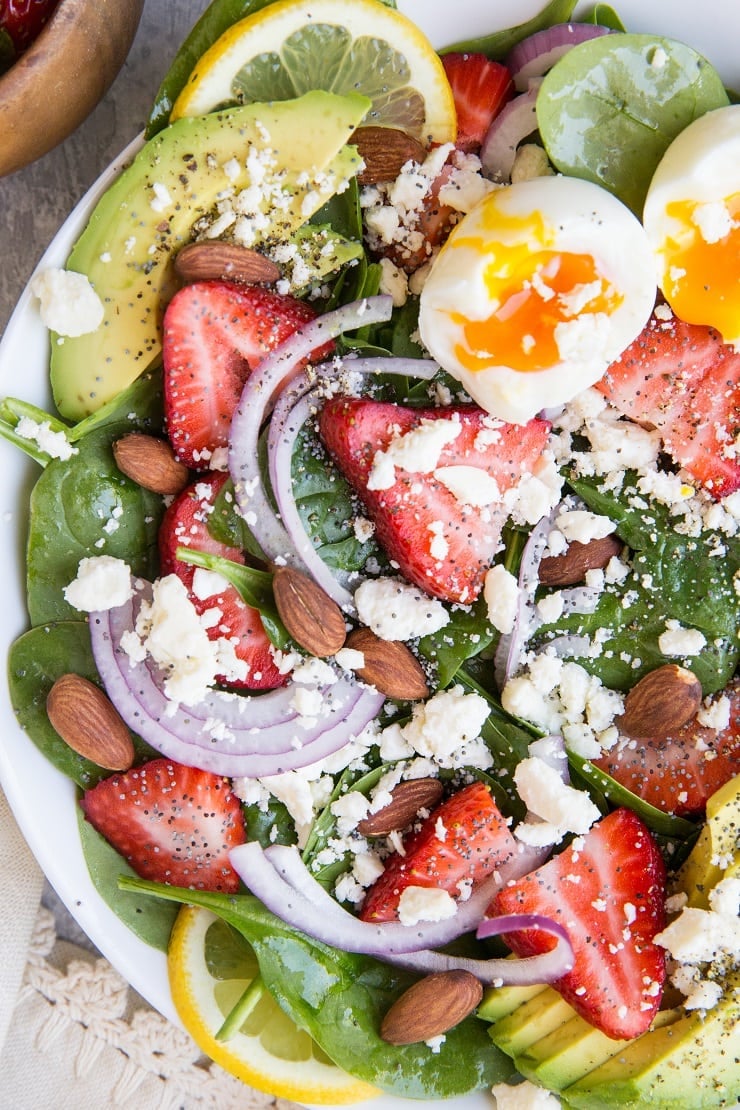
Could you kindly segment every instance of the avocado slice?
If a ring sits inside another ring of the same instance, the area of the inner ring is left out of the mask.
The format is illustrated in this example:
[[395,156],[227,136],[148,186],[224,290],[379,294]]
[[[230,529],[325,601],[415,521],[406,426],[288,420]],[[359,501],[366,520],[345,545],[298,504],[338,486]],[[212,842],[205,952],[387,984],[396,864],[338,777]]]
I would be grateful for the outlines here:
[[132,382],[157,359],[161,347],[160,326],[164,309],[176,287],[171,262],[178,249],[194,237],[194,225],[234,193],[254,185],[264,219],[255,223],[254,245],[288,238],[355,175],[361,163],[355,147],[344,145],[369,108],[367,97],[314,91],[294,100],[245,106],[175,122],[146,143],[134,160],[102,196],[67,262],[67,269],[86,274],[104,305],[104,321],[93,333],[52,341],[51,383],[58,412],[74,422],[93,412]]
[[[689,906],[704,909],[709,909],[709,893],[723,879],[736,875],[740,869],[740,774],[726,783],[708,799],[706,810],[706,822],[689,856],[677,874],[677,886],[687,893]],[[726,864],[723,869],[720,865],[720,861]]]
[[498,1021],[488,1031],[495,1045],[508,1055],[515,1059],[538,1040],[558,1028],[572,1016],[574,1011],[558,992],[551,988],[547,988],[509,1014]]
[[[574,1012],[572,1017],[556,1029],[536,1042],[515,1058],[517,1070],[532,1081],[553,1090],[561,1091],[604,1063],[628,1045],[629,1041],[612,1039]],[[658,1012],[652,1027],[664,1026],[679,1019],[683,1011],[677,1009]]]
[[701,1011],[695,1011],[663,1027],[650,1030],[621,1049],[610,1059],[565,1089],[563,1093],[565,1104],[587,1110],[608,1110],[613,1107],[654,1106],[664,1110],[678,1110],[736,1106],[740,1084],[740,970],[728,975],[723,999],[703,1017]]
[[476,1011],[477,1017],[484,1021],[495,1022],[510,1014],[523,1004],[550,989],[546,984],[539,983],[528,986],[514,986],[490,987],[485,990],[482,1001]]

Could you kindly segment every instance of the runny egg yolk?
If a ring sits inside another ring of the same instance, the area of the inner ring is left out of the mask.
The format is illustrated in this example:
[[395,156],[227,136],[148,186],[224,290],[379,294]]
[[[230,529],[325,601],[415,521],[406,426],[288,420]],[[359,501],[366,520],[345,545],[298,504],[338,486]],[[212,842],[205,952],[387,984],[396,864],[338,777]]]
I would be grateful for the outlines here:
[[674,201],[666,205],[666,214],[670,220],[680,224],[680,230],[666,237],[661,249],[664,269],[663,291],[675,314],[689,323],[712,323],[728,342],[740,335],[740,302],[738,298],[738,279],[740,275],[740,193],[736,193],[721,202],[699,203],[688,200]]
[[480,235],[457,237],[453,247],[470,249],[489,259],[482,276],[493,311],[482,319],[469,319],[462,312],[451,313],[451,320],[460,330],[465,342],[457,345],[455,353],[462,366],[471,371],[487,369],[493,359],[513,370],[525,372],[546,370],[563,360],[558,341],[558,329],[582,313],[611,315],[623,298],[602,275],[592,255],[554,249],[555,233],[547,228],[541,213],[533,212],[523,215],[506,214],[493,204]]

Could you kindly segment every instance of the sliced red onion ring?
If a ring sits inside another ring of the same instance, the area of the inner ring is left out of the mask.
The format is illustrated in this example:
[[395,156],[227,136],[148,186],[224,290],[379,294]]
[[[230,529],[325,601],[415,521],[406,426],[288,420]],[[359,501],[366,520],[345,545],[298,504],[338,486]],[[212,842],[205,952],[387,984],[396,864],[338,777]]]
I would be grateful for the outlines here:
[[535,525],[530,534],[522,553],[518,579],[519,590],[517,610],[512,631],[501,636],[494,656],[494,676],[500,692],[521,663],[527,638],[533,633],[541,622],[535,608],[534,599],[539,583],[539,566],[557,517],[564,505],[560,502]]
[[294,445],[302,427],[319,406],[327,383],[341,381],[342,376],[390,374],[409,376],[428,380],[440,369],[435,361],[377,357],[323,363],[310,372],[299,375],[281,393],[275,405],[268,434],[268,461],[270,480],[282,522],[298,556],[305,568],[330,597],[347,612],[354,612],[354,599],[338,572],[329,567],[316,553],[312,540],[304,528],[293,494],[291,467]]
[[363,922],[334,902],[304,868],[305,875],[299,874],[296,863],[290,862],[289,873],[297,885],[288,882],[283,873],[288,851],[299,859],[297,849],[276,852],[277,845],[265,850],[255,841],[235,847],[230,853],[230,862],[246,885],[277,917],[315,939],[347,952],[361,952],[393,964],[417,970],[437,969],[441,961],[445,969],[463,967],[470,970],[484,983],[500,982],[527,983],[550,981],[541,977],[546,970],[554,978],[564,974],[572,965],[572,950],[566,936],[563,941],[560,926],[553,925],[560,942],[552,954],[520,960],[501,959],[473,960],[449,956],[421,947],[411,951],[409,945],[428,944],[435,935],[448,931],[450,921],[426,925],[420,930],[395,923],[374,924]]
[[389,319],[392,308],[391,296],[384,295],[353,302],[319,317],[296,332],[276,348],[250,373],[232,420],[229,448],[229,469],[234,483],[237,506],[247,522],[257,542],[269,560],[279,560],[306,570],[284,526],[275,513],[263,487],[258,460],[258,441],[261,427],[271,408],[276,395],[295,375],[298,367],[317,347],[345,332]]
[[326,712],[312,722],[300,717],[291,704],[295,690],[287,686],[254,697],[227,695],[215,690],[195,707],[176,706],[162,691],[163,675],[150,659],[134,664],[121,647],[121,635],[135,625],[135,606],[131,600],[121,607],[90,614],[90,632],[95,662],[110,699],[128,726],[163,755],[180,763],[232,777],[257,777],[271,775],[313,763],[340,749],[376,717],[384,700],[383,695],[342,675],[330,686],[320,688]]
[[506,63],[511,72],[515,87],[519,91],[525,91],[531,78],[542,76],[566,53],[574,46],[582,42],[610,33],[609,28],[593,24],[579,23],[561,23],[536,32],[519,42],[512,50],[506,59]]
[[521,93],[507,103],[494,119],[483,141],[479,155],[484,174],[496,183],[509,183],[518,146],[529,135],[537,130],[536,104],[539,82],[532,82],[527,91]]

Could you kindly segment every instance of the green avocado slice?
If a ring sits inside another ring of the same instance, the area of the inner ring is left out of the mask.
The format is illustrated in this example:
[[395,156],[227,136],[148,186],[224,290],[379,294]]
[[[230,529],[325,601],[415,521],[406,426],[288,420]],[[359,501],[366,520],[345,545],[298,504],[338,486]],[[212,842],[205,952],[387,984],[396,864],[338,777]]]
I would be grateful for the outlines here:
[[86,274],[104,306],[104,320],[95,331],[76,337],[52,337],[51,384],[59,413],[76,421],[94,412],[133,381],[157,359],[161,349],[160,326],[164,309],[176,287],[171,258],[194,237],[194,225],[205,217],[212,218],[229,197],[252,186],[249,199],[257,204],[258,219],[252,220],[253,246],[290,237],[334,194],[343,190],[362,164],[355,148],[345,145],[371,103],[366,97],[314,91],[294,100],[268,104],[254,104],[175,122],[146,143],[133,161],[101,198],[68,260],[66,269]]

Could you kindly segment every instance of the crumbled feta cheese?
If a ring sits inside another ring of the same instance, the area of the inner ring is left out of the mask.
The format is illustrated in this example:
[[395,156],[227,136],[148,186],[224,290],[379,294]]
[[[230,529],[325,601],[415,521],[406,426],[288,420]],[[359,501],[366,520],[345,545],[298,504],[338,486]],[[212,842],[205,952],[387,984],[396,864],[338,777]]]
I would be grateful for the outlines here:
[[[560,772],[539,756],[531,756],[519,762],[513,774],[517,789],[530,814],[546,824],[553,839],[546,841],[539,839],[538,843],[559,843],[567,833],[584,834],[600,816],[600,812],[585,791],[579,790],[564,782]],[[520,824],[515,831],[515,835],[526,842],[531,831],[536,836],[541,832],[533,822],[524,827]]]
[[39,449],[52,458],[66,460],[78,453],[78,449],[71,444],[64,431],[53,431],[49,421],[38,422],[27,416],[22,416],[15,427],[15,431],[17,435],[31,442],[35,442]]
[[412,718],[400,731],[402,739],[419,755],[430,758],[441,767],[453,768],[469,764],[485,768],[492,764],[492,756],[480,737],[480,732],[488,715],[488,705],[485,699],[476,693],[465,693],[463,686],[457,685],[440,691],[427,701],[415,703],[412,710]]
[[201,701],[220,675],[228,681],[243,681],[248,672],[247,664],[236,657],[233,643],[226,638],[210,639],[182,581],[173,573],[153,582],[152,601],[142,601],[134,630],[149,655],[165,671],[164,692],[172,702],[194,705]]
[[433,471],[435,479],[447,488],[460,504],[481,508],[497,503],[501,500],[501,492],[495,479],[480,467],[461,465],[438,467]]
[[402,307],[408,299],[408,279],[405,273],[394,264],[391,259],[384,257],[380,259],[381,274],[379,288],[380,294],[387,294],[391,296],[394,307]]
[[83,558],[79,563],[77,577],[63,590],[66,601],[76,609],[85,612],[103,611],[120,606],[133,596],[133,591],[130,568],[124,561],[110,556],[103,555]]
[[569,542],[577,541],[583,544],[588,544],[591,540],[604,538],[615,531],[616,525],[610,518],[586,510],[568,509],[558,514],[555,524]]
[[497,1084],[492,1087],[496,1110],[558,1110],[561,1104],[557,1097],[545,1089],[526,1080],[516,1085]]
[[495,629],[503,634],[511,633],[514,627],[520,599],[520,588],[516,577],[512,574],[501,564],[497,564],[487,572],[484,582],[484,597],[487,607],[487,613],[488,619]]
[[666,620],[666,630],[658,637],[658,645],[660,652],[667,656],[683,657],[699,655],[706,645],[706,637],[697,629],[683,628],[677,620]]
[[437,466],[444,447],[455,440],[461,432],[461,424],[458,417],[450,420],[422,419],[419,425],[406,433],[395,435],[384,450],[376,452],[367,483],[369,490],[380,490],[392,488],[396,480],[395,467],[411,472],[432,473]]
[[405,926],[413,926],[423,921],[432,922],[440,921],[454,916],[457,911],[457,904],[450,894],[446,890],[435,887],[423,887],[410,885],[403,890],[399,899],[398,910],[399,921]]
[[105,308],[86,275],[58,268],[49,268],[37,274],[31,283],[31,291],[39,299],[41,319],[48,328],[61,336],[74,337],[94,332],[102,322]]
[[356,591],[354,597],[359,619],[382,639],[403,641],[433,633],[447,625],[450,619],[449,614],[439,600],[431,598],[418,588],[398,579],[388,578],[366,579]]

